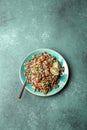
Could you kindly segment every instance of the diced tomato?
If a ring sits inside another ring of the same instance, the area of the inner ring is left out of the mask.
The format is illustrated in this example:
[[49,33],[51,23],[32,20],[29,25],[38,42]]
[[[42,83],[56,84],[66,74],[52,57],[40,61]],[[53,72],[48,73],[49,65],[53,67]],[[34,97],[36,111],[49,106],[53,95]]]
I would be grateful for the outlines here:
[[30,63],[31,62],[28,62],[24,63],[24,66],[28,66]]
[[36,56],[34,59],[35,63],[36,62],[38,58]]
[[33,73],[35,76],[36,72],[35,71],[31,73]]
[[45,76],[49,76],[48,72],[46,75],[45,73]]
[[42,56],[42,53],[38,54],[41,56]]
[[41,87],[43,85],[40,83],[38,83],[38,87]]
[[41,73],[41,76],[44,77],[44,73]]
[[50,61],[52,60],[48,59],[48,63],[50,63]]
[[49,81],[45,78],[44,80],[47,82]]
[[47,70],[45,70],[45,76],[49,76],[49,71]]
[[29,73],[25,71],[24,74],[25,75],[27,75]]
[[47,71],[45,74],[45,76],[49,76],[49,72]]
[[46,94],[49,90],[47,89],[43,89],[42,92]]
[[36,82],[39,83],[40,82],[39,78],[36,78]]
[[45,78],[45,77],[43,77],[42,79],[44,82]]
[[50,64],[50,68],[51,67],[54,65]]
[[41,61],[42,62],[46,59],[42,58]]
[[44,61],[40,60],[40,64],[44,63],[42,62]]
[[47,52],[44,52],[44,55],[47,55]]
[[29,66],[32,67],[32,62],[31,63],[30,61]]

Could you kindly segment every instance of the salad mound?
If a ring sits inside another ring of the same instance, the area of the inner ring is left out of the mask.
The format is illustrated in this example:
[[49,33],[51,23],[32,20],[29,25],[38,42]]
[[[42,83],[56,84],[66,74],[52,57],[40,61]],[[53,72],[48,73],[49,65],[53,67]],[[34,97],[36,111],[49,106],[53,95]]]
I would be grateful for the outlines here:
[[64,71],[64,67],[62,67],[60,63],[59,64],[59,60],[58,62],[55,57],[52,56],[46,52],[42,53],[41,53],[37,55],[33,55],[32,59],[28,61],[25,63],[24,64],[25,71],[24,74],[25,75],[27,79],[27,83],[31,84],[35,91],[40,91],[44,93],[45,94],[47,93],[54,88],[58,87],[59,77],[62,73]]

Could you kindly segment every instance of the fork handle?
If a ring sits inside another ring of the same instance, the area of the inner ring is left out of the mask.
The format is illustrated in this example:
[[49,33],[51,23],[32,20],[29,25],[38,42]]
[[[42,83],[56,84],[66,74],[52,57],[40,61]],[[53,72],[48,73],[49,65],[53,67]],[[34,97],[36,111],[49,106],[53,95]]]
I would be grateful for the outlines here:
[[21,91],[18,98],[21,99],[23,93],[26,85],[27,81],[25,81]]

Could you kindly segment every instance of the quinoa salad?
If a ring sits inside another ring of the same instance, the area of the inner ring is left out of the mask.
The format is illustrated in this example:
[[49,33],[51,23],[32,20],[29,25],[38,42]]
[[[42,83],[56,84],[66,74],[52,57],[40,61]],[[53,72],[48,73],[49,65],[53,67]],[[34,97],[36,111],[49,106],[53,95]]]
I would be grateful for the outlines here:
[[25,75],[27,79],[27,83],[31,84],[34,90],[37,91],[43,92],[45,94],[52,90],[54,88],[58,87],[59,78],[62,73],[63,73],[64,69],[64,68],[60,63],[55,57],[51,55],[46,52],[42,52],[44,53],[40,53],[37,55],[33,55],[31,60],[28,61],[24,63],[24,68],[25,70],[24,75]]

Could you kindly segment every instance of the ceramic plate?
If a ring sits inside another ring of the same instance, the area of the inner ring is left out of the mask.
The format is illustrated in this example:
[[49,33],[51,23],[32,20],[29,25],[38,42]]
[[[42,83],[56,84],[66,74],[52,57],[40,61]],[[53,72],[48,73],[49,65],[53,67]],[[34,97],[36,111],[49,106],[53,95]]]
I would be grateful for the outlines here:
[[25,69],[24,71],[24,63],[31,59],[32,59],[32,55],[38,55],[39,53],[43,53],[45,51],[55,57],[56,57],[56,58],[60,63],[63,67],[64,65],[65,70],[60,77],[60,80],[58,84],[58,87],[54,88],[46,94],[42,93],[43,92],[34,91],[34,89],[33,89],[31,84],[27,84],[25,88],[31,93],[38,96],[49,96],[53,95],[57,93],[61,90],[63,89],[66,84],[68,80],[69,75],[69,71],[68,66],[64,58],[62,57],[64,56],[62,56],[57,52],[53,50],[49,49],[40,49],[36,50],[28,54],[24,59],[21,65],[21,67],[19,73],[20,79],[23,85],[24,83],[26,79],[26,78],[23,73],[24,73]]

